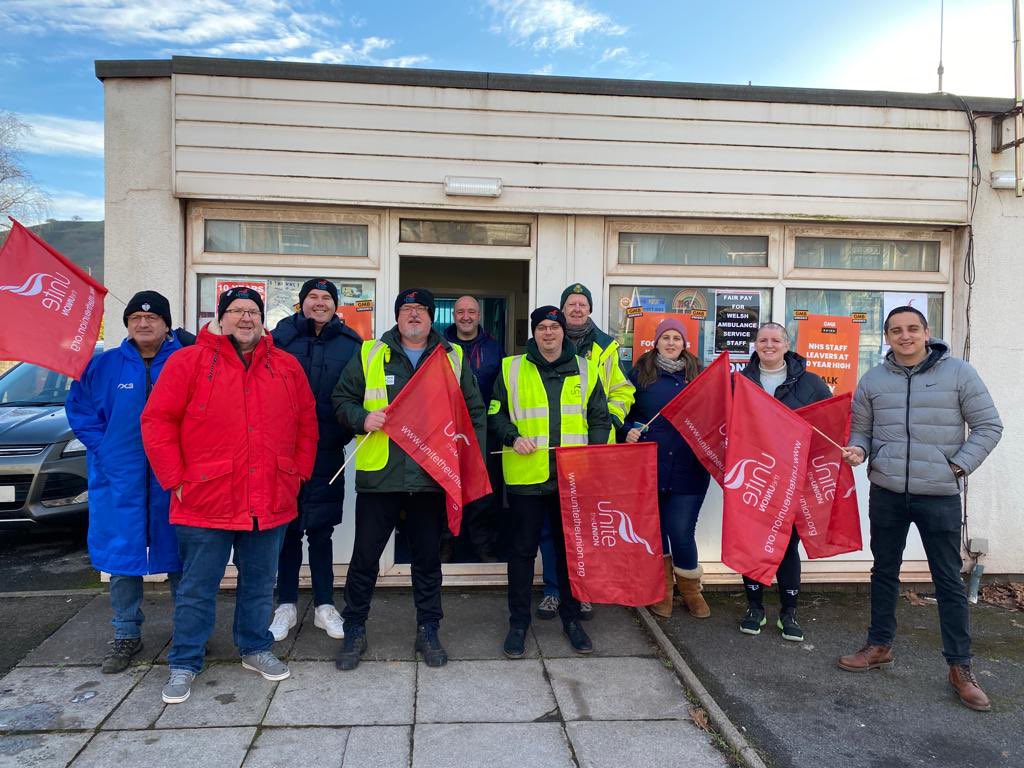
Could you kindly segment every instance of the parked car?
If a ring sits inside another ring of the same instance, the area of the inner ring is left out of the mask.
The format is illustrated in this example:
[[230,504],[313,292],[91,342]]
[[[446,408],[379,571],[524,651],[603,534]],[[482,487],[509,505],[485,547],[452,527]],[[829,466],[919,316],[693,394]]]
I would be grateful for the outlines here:
[[[20,363],[0,376],[0,528],[29,527],[41,524],[59,524],[80,523],[86,520],[88,501],[86,454],[85,446],[72,433],[65,414],[65,400],[72,381],[71,377],[28,363]],[[97,347],[95,354],[102,352],[102,347]]]

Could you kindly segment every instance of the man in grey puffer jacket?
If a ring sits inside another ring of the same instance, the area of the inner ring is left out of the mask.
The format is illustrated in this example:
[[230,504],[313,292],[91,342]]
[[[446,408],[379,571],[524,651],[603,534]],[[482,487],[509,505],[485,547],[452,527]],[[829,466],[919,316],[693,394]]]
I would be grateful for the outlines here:
[[910,524],[916,523],[926,552],[937,598],[944,656],[949,666],[949,680],[964,706],[984,712],[991,708],[972,671],[968,606],[961,571],[960,537],[962,514],[960,495],[962,479],[979,467],[1001,438],[1002,424],[990,394],[972,365],[950,356],[948,344],[930,336],[925,315],[908,305],[892,310],[884,322],[885,337],[891,348],[884,361],[861,378],[854,398],[850,446],[843,451],[846,462],[855,466],[869,459],[871,487],[869,501],[870,537],[874,561],[871,577],[871,624],[866,645],[854,654],[839,658],[839,667],[849,671],[862,671],[891,666],[901,563]]

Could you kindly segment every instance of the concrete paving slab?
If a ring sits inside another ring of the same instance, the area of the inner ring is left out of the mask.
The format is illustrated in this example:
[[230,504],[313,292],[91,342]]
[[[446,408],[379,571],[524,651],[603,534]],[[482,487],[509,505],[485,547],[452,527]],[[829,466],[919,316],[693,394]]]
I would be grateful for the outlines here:
[[323,726],[412,724],[416,679],[416,664],[409,662],[364,662],[354,671],[339,672],[331,662],[291,662],[291,677],[279,684],[264,721],[264,725],[319,725]]
[[259,733],[243,763],[243,768],[279,768],[283,766],[300,766],[304,768],[339,768],[342,763],[350,730],[346,728],[266,728]]
[[442,668],[429,668],[424,664],[420,666],[417,687],[416,722],[421,723],[500,722],[531,722],[544,718],[551,719],[557,716],[557,706],[540,660],[523,660],[514,661],[480,660],[452,661]]
[[[412,661],[415,657],[413,649],[416,631],[415,614],[411,592],[377,589],[375,594],[366,627],[369,648],[363,658],[369,661]],[[325,632],[313,626],[313,611],[309,610],[288,658],[297,660],[333,660],[342,641],[329,638]],[[337,595],[339,610],[343,608],[343,597]]]
[[[114,631],[110,622],[112,617],[108,594],[97,595],[76,614],[32,652],[21,662],[21,666],[78,665],[99,665],[109,649],[109,643],[113,638]],[[159,656],[170,639],[172,622],[170,593],[146,592],[142,608],[146,618],[142,629],[144,646],[142,651],[132,659],[134,664],[148,664]]]
[[350,730],[345,752],[342,768],[400,768],[409,765],[410,757],[412,728],[408,726],[380,726],[376,727],[355,727]]
[[0,646],[0,675],[5,674],[33,650],[39,646],[96,596],[91,592],[78,594],[16,597],[0,600],[0,626],[4,627],[4,641]]
[[181,768],[185,766],[201,766],[205,768],[239,768],[255,733],[255,728],[206,728],[200,729],[152,731],[107,731],[99,733],[72,764],[72,768],[109,768],[113,766],[145,766],[149,768]]
[[143,678],[131,691],[100,727],[105,730],[143,729],[152,727],[163,712],[165,705],[161,698],[161,691],[168,678],[168,667],[161,665],[150,667]]
[[[593,656],[600,657],[625,656],[654,656],[656,648],[637,621],[633,610],[619,606],[595,605],[594,618],[583,623],[583,627],[590,636],[594,646]],[[561,621],[557,618],[550,620],[533,620],[532,627],[542,655],[547,658],[569,658],[577,656],[563,633]]]
[[510,723],[506,724],[417,724],[414,732],[413,765],[417,768],[465,768],[469,766],[486,766],[490,768],[576,768],[561,724],[556,723]]
[[191,728],[217,726],[227,727],[258,725],[262,720],[277,685],[254,672],[242,668],[240,663],[225,662],[208,666],[194,681],[190,698],[184,703],[167,707],[156,722],[156,728]]
[[66,766],[71,760],[93,736],[92,732],[86,733],[47,733],[8,735],[0,735],[0,768],[54,768]]
[[[232,628],[234,615],[235,597],[234,591],[227,592],[223,591],[217,595],[214,629],[207,643],[206,664],[215,661],[234,660],[239,659],[239,654],[232,637]],[[170,647],[169,642],[159,657],[159,663],[166,664]]]
[[[508,629],[508,612],[506,591],[489,590],[480,592],[456,591],[445,591],[444,596],[445,619],[442,625],[442,639],[451,659],[503,659],[502,644]],[[536,658],[538,654],[535,638],[528,632],[525,657]]]
[[623,658],[545,659],[545,663],[555,695],[565,721],[586,720],[655,720],[688,718],[688,701],[676,676],[657,659],[621,657]]
[[136,667],[116,675],[103,675],[95,667],[69,667],[59,668],[17,667],[0,681],[0,730],[51,730],[95,728],[105,719],[143,675],[146,670]]
[[580,768],[623,768],[627,766],[656,766],[660,768],[728,768],[729,763],[725,756],[713,746],[710,735],[689,722],[679,721],[639,722],[604,722],[574,722],[566,724],[566,730],[573,747]]

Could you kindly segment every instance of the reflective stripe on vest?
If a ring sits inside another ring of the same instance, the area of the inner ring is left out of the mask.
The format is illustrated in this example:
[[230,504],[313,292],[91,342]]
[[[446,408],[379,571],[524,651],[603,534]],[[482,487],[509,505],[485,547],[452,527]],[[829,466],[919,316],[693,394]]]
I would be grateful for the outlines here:
[[[635,388],[622,372],[618,357],[618,344],[614,341],[603,349],[595,342],[590,357],[591,361],[596,359],[599,373],[607,400],[607,404],[610,415],[617,418],[620,423],[624,423],[626,416],[634,403],[635,395]],[[609,443],[615,443],[615,431],[614,424],[609,434]]]
[[[390,346],[379,340],[363,341],[360,354],[365,384],[363,405],[364,409],[371,412],[386,407],[389,402],[384,366],[390,359]],[[388,463],[390,439],[382,429],[367,435],[357,435],[356,469],[362,471],[375,471],[383,469]],[[446,354],[457,380],[461,382],[462,362],[462,347],[454,346]]]
[[[531,485],[546,482],[550,476],[549,437],[549,418],[547,393],[537,367],[523,355],[504,358],[502,365],[502,374],[508,396],[509,417],[521,436],[533,440],[539,449],[526,457],[509,450],[502,452],[503,473],[506,483],[516,485]],[[559,405],[560,419],[560,446],[587,445],[588,430],[586,419],[586,406],[598,380],[596,366],[578,355],[576,359],[579,373],[563,379]]]

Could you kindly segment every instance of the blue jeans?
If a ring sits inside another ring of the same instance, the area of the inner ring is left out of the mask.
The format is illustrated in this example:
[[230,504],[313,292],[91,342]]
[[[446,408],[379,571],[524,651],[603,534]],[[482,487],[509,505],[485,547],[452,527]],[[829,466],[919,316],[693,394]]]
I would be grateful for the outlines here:
[[659,508],[663,554],[671,554],[674,567],[689,570],[695,569],[699,565],[695,536],[698,515],[706,494],[691,495],[659,493]]
[[[141,606],[143,599],[143,577],[138,575],[127,575],[111,574],[109,583],[110,601],[113,612],[112,624],[115,632],[114,639],[132,639],[141,637],[141,626],[145,619]],[[173,604],[176,600],[176,592],[181,576],[180,572],[168,573],[168,584]]]
[[238,571],[233,628],[233,639],[242,657],[270,649],[274,641],[268,629],[273,605],[273,591],[279,555],[286,527],[282,525],[265,531],[235,531],[176,525],[180,558],[183,564],[182,578],[178,587],[174,613],[174,632],[168,660],[170,669],[186,669],[198,674],[203,668],[206,644],[214,628],[217,594],[230,554],[234,550],[233,561]]
[[539,542],[539,547],[542,563],[543,593],[545,596],[560,597],[560,592],[557,575],[555,549],[550,524],[545,516]]

